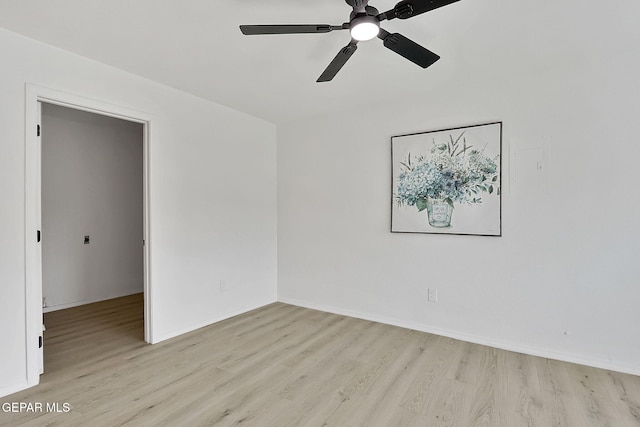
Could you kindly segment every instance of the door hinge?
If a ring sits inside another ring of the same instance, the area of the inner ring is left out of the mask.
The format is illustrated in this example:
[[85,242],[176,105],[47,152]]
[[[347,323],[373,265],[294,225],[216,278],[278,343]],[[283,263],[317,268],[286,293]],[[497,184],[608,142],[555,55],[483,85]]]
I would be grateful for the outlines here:
[[39,230],[37,230],[37,242],[40,242],[41,240],[41,231]]
[[37,125],[37,136],[39,137],[41,134],[41,129],[40,125]]
[[39,347],[37,348],[42,348],[43,346],[43,337],[41,336],[39,336]]

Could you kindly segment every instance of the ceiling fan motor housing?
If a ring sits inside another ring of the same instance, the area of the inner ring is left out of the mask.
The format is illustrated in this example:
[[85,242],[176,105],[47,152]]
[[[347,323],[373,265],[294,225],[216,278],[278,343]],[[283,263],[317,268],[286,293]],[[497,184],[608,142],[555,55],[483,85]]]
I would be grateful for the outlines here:
[[[351,23],[355,18],[365,16],[376,17],[379,15],[379,11],[375,8],[371,6],[366,6],[365,11],[365,13],[357,12],[355,10],[351,12],[350,17]],[[379,21],[378,19],[375,20]]]

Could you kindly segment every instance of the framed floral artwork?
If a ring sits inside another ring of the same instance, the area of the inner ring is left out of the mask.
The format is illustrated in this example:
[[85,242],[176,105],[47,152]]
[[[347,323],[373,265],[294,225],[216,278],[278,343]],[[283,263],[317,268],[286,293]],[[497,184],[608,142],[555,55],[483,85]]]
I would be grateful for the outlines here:
[[391,139],[392,153],[392,232],[501,236],[501,196],[502,122],[491,123],[412,134],[395,136]]

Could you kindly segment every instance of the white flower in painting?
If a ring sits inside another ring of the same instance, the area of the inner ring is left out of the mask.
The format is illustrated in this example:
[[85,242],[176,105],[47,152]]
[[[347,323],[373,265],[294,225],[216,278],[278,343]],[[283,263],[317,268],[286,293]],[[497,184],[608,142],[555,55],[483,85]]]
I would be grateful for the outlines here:
[[483,151],[476,150],[466,144],[463,131],[455,141],[450,134],[450,141],[446,144],[433,144],[430,157],[409,155],[406,162],[400,162],[401,172],[397,178],[396,199],[399,205],[415,206],[420,210],[426,209],[427,198],[444,200],[453,207],[453,202],[474,204],[483,202],[479,195],[483,191],[491,194],[495,192],[499,194],[497,157],[492,159],[484,155]]

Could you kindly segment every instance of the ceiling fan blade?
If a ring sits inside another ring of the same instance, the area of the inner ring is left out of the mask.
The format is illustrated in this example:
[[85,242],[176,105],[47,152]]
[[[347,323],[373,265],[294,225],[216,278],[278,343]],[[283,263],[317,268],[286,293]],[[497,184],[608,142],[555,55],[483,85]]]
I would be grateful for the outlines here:
[[311,24],[309,25],[240,25],[240,29],[243,34],[248,35],[282,34],[293,34],[316,33],[327,33],[336,30],[348,29],[344,25],[340,26],[335,26],[324,24]]
[[324,82],[331,81],[341,69],[357,49],[357,41],[352,40],[349,44],[340,50],[340,51],[321,75],[316,82]]
[[394,8],[381,14],[378,16],[380,20],[390,20],[395,18],[402,19],[407,19],[435,9],[451,4],[460,0],[403,0],[397,4]]
[[391,34],[381,29],[378,37],[383,40],[384,46],[423,68],[427,68],[441,58],[441,57],[400,34],[396,33]]

